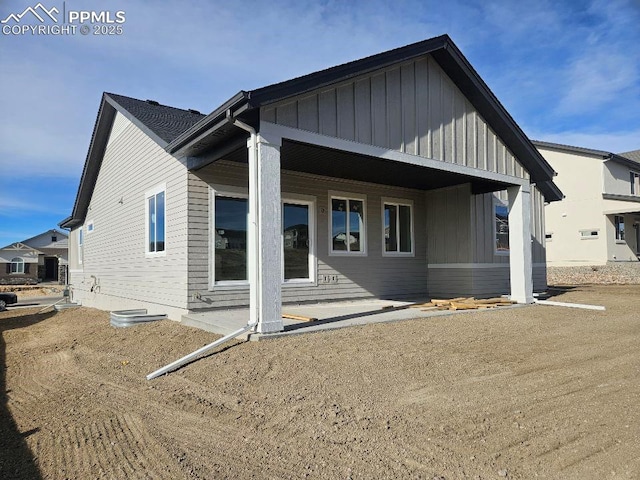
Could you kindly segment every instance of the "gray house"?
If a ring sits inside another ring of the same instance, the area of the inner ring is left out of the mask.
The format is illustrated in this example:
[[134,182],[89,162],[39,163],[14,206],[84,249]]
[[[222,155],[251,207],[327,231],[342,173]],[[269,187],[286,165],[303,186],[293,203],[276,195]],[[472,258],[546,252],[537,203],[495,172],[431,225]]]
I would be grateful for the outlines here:
[[103,96],[73,211],[60,225],[71,230],[70,275],[75,300],[102,309],[147,308],[178,320],[186,313],[247,305],[260,333],[282,330],[281,308],[282,302],[311,302],[369,297],[392,299],[440,296],[509,294],[519,302],[531,302],[533,290],[546,288],[543,203],[559,200],[562,195],[551,179],[555,174],[447,35],[445,35],[252,91],[242,91],[207,115],[107,93]]

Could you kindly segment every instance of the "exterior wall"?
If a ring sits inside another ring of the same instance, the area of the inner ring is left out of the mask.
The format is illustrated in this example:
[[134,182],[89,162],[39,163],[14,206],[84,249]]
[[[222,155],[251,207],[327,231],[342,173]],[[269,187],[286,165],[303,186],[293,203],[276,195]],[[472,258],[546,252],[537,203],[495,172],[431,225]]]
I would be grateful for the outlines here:
[[[115,118],[98,177],[89,206],[85,225],[72,230],[70,238],[70,282],[73,287],[73,298],[85,305],[108,310],[146,308],[152,313],[167,313],[169,317],[178,320],[187,310],[187,172],[184,165],[166,152],[118,112]],[[146,211],[145,192],[162,184],[166,184],[166,224],[165,251],[163,255],[152,256],[145,253]],[[84,228],[83,260],[80,264],[78,257],[78,228]],[[89,234],[86,225],[90,220],[95,229]]]
[[[540,151],[557,173],[554,182],[561,189],[565,196],[564,200],[546,205],[545,210],[546,232],[553,237],[546,241],[547,259],[549,265],[595,265],[607,263],[607,246],[609,235],[606,218],[603,214],[603,163],[602,158],[547,149],[538,147]],[[581,230],[598,231],[598,237],[581,237]]]
[[[428,287],[431,296],[467,296],[488,297],[510,293],[509,255],[495,253],[494,211],[494,196],[507,202],[506,191],[477,195],[472,195],[469,184],[455,187],[427,192],[426,196],[428,251]],[[544,199],[536,188],[532,186],[532,253],[534,290],[541,291],[547,289],[544,238]]]
[[[323,301],[370,297],[390,298],[427,297],[426,266],[426,233],[424,191],[398,188],[283,171],[281,177],[282,195],[302,195],[316,197],[316,233],[317,283],[300,286],[284,285],[282,291],[283,302]],[[189,207],[189,227],[191,234],[189,246],[189,308],[194,309],[248,305],[248,287],[215,287],[211,291],[209,281],[210,184],[247,188],[248,184],[247,166],[220,161],[189,176],[191,199]],[[366,256],[333,256],[329,254],[329,190],[366,195]],[[413,201],[414,233],[414,257],[395,257],[383,256],[382,197],[391,197]],[[322,283],[324,276],[337,276],[337,283]]]
[[606,220],[607,239],[609,256],[608,261],[638,261],[638,255],[640,249],[638,249],[636,228],[640,228],[633,226],[640,224],[640,212],[636,214],[619,214],[624,218],[625,230],[625,240],[616,240],[615,235],[616,232],[614,215],[606,215]]
[[528,179],[528,174],[455,85],[429,55],[333,86],[265,107],[261,111],[261,120],[326,135],[391,149],[405,153]]
[[[40,251],[44,251],[48,249],[66,250],[68,246],[68,239],[66,233],[51,230],[30,239],[24,241],[25,244]],[[57,241],[53,243],[52,239],[53,235],[57,237]]]
[[[633,169],[626,165],[611,160],[604,162],[603,177],[604,193],[622,195],[631,195],[631,191],[630,172],[640,173],[640,163],[637,168]],[[634,194],[640,198],[640,192]]]

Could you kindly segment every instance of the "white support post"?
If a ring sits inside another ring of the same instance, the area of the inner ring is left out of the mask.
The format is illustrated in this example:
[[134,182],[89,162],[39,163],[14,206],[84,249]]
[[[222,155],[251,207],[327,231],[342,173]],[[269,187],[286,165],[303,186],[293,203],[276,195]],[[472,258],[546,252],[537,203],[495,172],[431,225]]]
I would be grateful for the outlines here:
[[282,246],[280,168],[280,154],[281,138],[266,139],[258,133],[255,144],[249,143],[249,274],[250,290],[250,323],[257,322],[257,332],[262,333],[270,333],[284,330],[281,314],[281,284]]
[[510,268],[511,299],[520,303],[533,303],[532,261],[531,234],[531,196],[529,184],[522,186],[513,186],[508,188],[509,210],[509,234]]

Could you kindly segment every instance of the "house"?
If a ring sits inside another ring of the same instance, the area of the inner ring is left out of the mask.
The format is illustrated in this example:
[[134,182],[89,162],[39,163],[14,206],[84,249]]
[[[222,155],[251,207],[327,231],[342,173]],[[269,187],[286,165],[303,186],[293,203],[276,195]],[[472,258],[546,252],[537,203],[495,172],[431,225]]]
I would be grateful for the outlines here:
[[[176,319],[190,312],[246,306],[262,334],[282,330],[281,303],[331,301],[370,297],[392,299],[440,296],[511,294],[518,302],[531,303],[533,290],[546,288],[543,204],[559,200],[562,194],[552,182],[553,171],[448,36],[444,35],[259,89],[240,92],[207,115],[108,93],[103,95],[73,211],[60,225],[70,229],[70,275],[74,299],[85,305],[111,310],[144,307]],[[283,244],[284,231],[293,225],[308,238],[303,242]]]
[[592,149],[535,141],[534,145],[557,172],[557,176],[554,181],[566,196],[563,200],[549,204],[545,209],[546,232],[545,238],[548,266],[593,265],[604,265],[608,262],[637,262],[640,254],[640,151],[618,154]]
[[40,281],[57,281],[61,283],[66,283],[66,272],[68,260],[68,237],[66,233],[52,229],[18,243],[17,242],[0,249],[0,284],[35,284]]

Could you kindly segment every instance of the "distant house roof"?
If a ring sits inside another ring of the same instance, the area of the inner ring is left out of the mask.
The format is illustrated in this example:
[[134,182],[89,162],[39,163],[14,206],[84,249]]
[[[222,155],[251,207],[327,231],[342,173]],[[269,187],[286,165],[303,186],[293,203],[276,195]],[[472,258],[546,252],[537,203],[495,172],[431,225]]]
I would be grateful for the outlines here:
[[29,251],[33,252],[37,254],[43,254],[43,252],[39,251],[39,250],[28,245],[22,242],[15,242],[11,244],[6,246],[1,249],[0,250],[13,251]]
[[533,140],[532,142],[536,147],[543,148],[571,153],[598,157],[605,161],[610,160],[640,169],[640,150],[628,152],[621,154],[617,154],[606,151],[555,143]]
[[629,159],[634,161],[640,163],[640,150],[635,150],[633,151],[626,152],[622,153],[619,153],[618,155]]
[[548,202],[561,199],[562,194],[552,181],[555,172],[534,146],[449,37],[444,35],[426,40],[251,91],[242,90],[206,116],[193,111],[164,106],[152,101],[144,101],[108,93],[103,95],[72,214],[58,225],[71,229],[84,221],[109,135],[112,122],[116,111],[124,115],[170,154],[195,156],[223,145],[231,139],[237,140],[239,129],[233,123],[234,117],[258,127],[260,107],[291,97],[428,54],[435,60],[523,165]]

